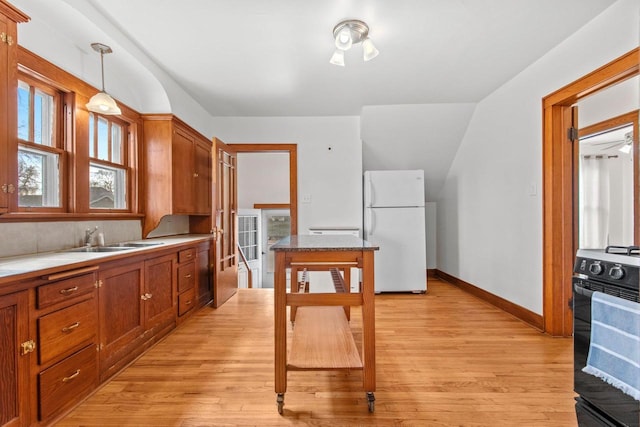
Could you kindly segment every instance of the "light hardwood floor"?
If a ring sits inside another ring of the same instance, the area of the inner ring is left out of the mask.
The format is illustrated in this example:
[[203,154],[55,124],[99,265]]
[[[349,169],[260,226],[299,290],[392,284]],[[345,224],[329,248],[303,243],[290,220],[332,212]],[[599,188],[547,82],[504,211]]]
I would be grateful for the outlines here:
[[[446,283],[430,279],[427,295],[385,294],[376,296],[377,391],[374,414],[368,412],[360,371],[344,372],[290,372],[283,415],[278,415],[274,388],[273,291],[259,289],[244,289],[218,309],[205,308],[104,386],[60,422],[59,426],[289,426],[576,426],[572,385],[572,339],[547,337],[507,314]],[[353,309],[351,322],[358,343],[360,324],[359,309]]]

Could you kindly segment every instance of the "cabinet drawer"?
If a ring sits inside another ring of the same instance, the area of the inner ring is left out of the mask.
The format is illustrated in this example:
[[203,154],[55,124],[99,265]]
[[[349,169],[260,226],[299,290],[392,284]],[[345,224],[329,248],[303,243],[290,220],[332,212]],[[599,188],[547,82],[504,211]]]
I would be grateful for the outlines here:
[[192,309],[196,305],[195,294],[195,289],[193,288],[189,290],[178,296],[178,315],[181,316],[185,314]]
[[97,354],[95,345],[91,345],[45,370],[39,374],[39,399],[40,419],[45,420],[61,409],[77,401],[97,385]]
[[96,289],[96,276],[94,272],[40,286],[37,289],[37,302],[38,308],[42,308],[68,300],[72,300],[77,297],[90,293]]
[[178,293],[181,293],[185,291],[194,287],[195,281],[195,263],[191,262],[182,266],[178,267]]
[[195,259],[195,248],[188,248],[190,249],[185,249],[178,252],[178,262],[181,263],[193,260]]
[[39,356],[40,364],[44,364],[60,356],[71,353],[90,341],[94,342],[97,330],[97,319],[95,299],[90,299],[44,316],[38,319]]

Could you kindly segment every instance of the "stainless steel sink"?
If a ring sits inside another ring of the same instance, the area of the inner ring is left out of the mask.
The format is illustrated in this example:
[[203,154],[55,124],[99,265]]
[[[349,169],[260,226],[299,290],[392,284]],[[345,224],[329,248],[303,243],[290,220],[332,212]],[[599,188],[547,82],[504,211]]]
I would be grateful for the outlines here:
[[98,246],[94,247],[82,247],[66,250],[66,252],[115,252],[134,249],[134,247],[118,246]]
[[137,248],[148,247],[159,245],[161,245],[164,243],[158,242],[153,243],[149,242],[127,242],[125,243],[121,243],[111,246],[135,247],[133,248]]

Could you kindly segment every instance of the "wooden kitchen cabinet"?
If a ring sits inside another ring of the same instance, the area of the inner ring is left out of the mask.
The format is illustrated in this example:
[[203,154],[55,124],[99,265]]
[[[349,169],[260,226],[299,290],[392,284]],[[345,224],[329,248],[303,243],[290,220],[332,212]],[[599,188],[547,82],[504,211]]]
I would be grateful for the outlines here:
[[145,333],[154,337],[168,329],[172,329],[175,325],[175,293],[174,288],[176,269],[175,270],[176,258],[175,254],[171,254],[158,257],[145,261],[145,285],[142,297],[144,309],[144,321]]
[[8,212],[11,201],[17,201],[17,99],[17,23],[26,22],[30,18],[3,0],[0,0],[0,110],[3,114],[0,114],[0,213]]
[[197,305],[196,290],[196,249],[192,247],[181,250],[178,254],[178,273],[177,278],[178,300],[178,322],[184,321],[186,315],[190,313]]
[[211,215],[211,162],[212,142],[174,116],[163,114],[143,115],[144,137],[144,162],[146,174],[145,190],[146,195],[145,210],[146,216],[143,227],[143,237],[156,228],[163,216],[171,214],[186,215]]
[[37,419],[42,422],[48,422],[79,402],[98,385],[98,346],[97,266],[91,266],[43,276],[35,281],[38,285],[35,289],[37,336],[37,347],[38,361],[35,375],[37,386]]
[[35,345],[35,341],[31,340],[29,336],[28,310],[29,306],[28,291],[23,291],[0,297],[0,325],[2,325],[2,332],[0,336],[0,426],[22,426],[29,425],[29,404],[30,400],[29,385],[29,368]]
[[198,306],[203,306],[209,303],[213,299],[212,279],[210,266],[212,262],[211,257],[211,247],[209,242],[201,244],[197,247],[195,267],[196,268],[198,291],[197,289]]
[[[80,265],[75,269],[34,272],[32,277],[4,284],[0,291],[0,426],[50,425],[80,402],[90,393],[175,328],[179,312],[184,320],[197,309],[200,277],[209,276],[208,264],[199,258],[208,252],[210,241],[199,241],[145,254],[140,252],[131,257]],[[183,279],[178,280],[179,270]]]
[[99,273],[100,329],[100,362],[101,382],[108,378],[148,348],[161,337],[173,329],[176,324],[175,270],[176,257],[175,252],[138,262],[126,264],[114,263]]
[[130,264],[108,267],[101,271],[98,276],[100,343],[99,347],[100,371],[100,380],[104,381],[141,353],[141,347],[144,331],[144,309],[142,297],[144,293],[144,262],[136,262]]

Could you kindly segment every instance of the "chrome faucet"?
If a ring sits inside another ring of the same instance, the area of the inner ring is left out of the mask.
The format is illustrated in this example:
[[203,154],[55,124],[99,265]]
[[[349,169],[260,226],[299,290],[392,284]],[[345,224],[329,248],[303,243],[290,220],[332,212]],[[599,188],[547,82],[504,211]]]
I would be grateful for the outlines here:
[[91,239],[93,234],[98,230],[98,226],[94,226],[96,227],[93,229],[87,228],[85,231],[85,246],[91,246]]

